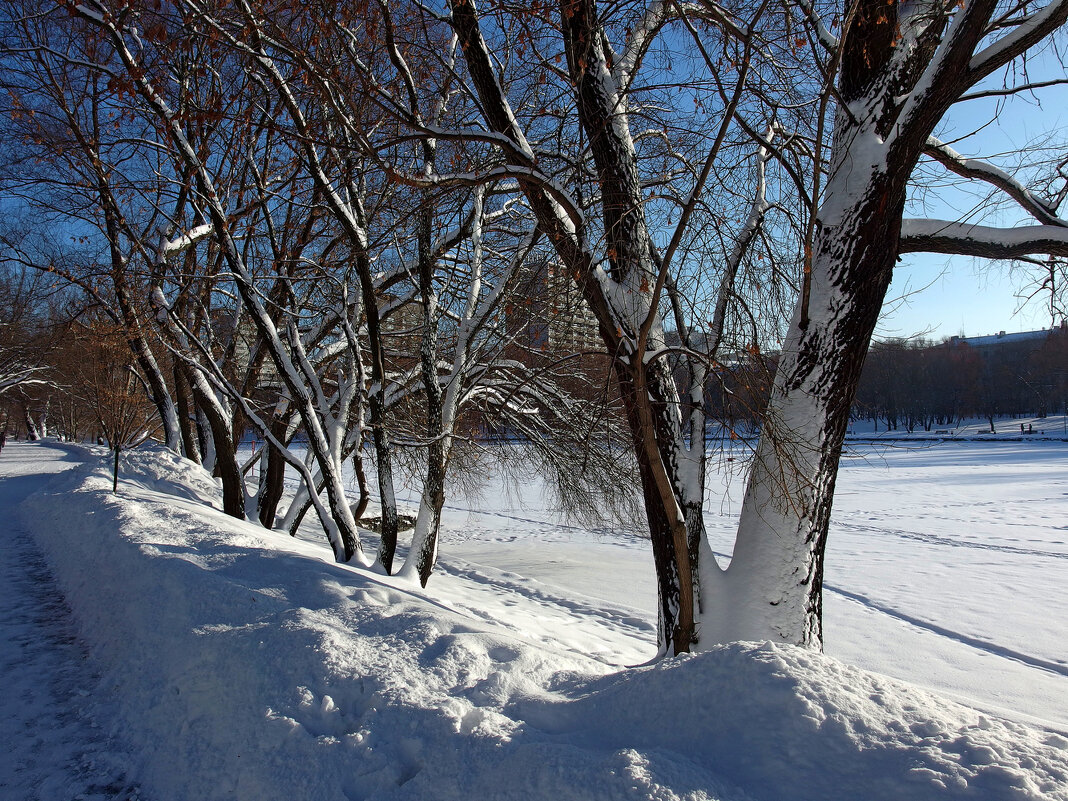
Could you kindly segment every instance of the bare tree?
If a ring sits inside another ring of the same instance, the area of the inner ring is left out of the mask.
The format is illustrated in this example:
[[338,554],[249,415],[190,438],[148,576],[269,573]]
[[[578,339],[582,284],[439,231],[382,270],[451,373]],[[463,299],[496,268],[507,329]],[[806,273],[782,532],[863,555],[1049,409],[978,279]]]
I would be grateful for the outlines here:
[[[96,228],[106,244],[103,269],[96,262],[77,267],[85,256],[70,250],[50,253],[25,237],[5,236],[6,245],[21,262],[62,277],[80,287],[127,330],[127,341],[162,421],[166,446],[179,451],[181,442],[177,410],[149,340],[129,262],[134,251],[125,240],[136,217],[120,197],[133,198],[145,190],[144,174],[139,182],[130,179],[129,168],[119,170],[115,165],[131,161],[143,168],[144,158],[134,155],[135,121],[118,110],[104,87],[106,77],[76,62],[80,43],[70,40],[70,32],[45,24],[41,18],[28,14],[6,21],[2,46],[5,57],[5,134],[11,141],[8,157],[19,164],[4,177],[4,190],[47,218],[65,239],[75,220],[88,228],[79,228],[79,238]],[[101,283],[101,273],[110,280],[110,287]]]
[[[711,642],[767,638],[818,647],[822,645],[822,589],[824,553],[840,452],[865,355],[899,254],[921,250],[996,258],[1016,258],[1036,254],[1062,255],[1068,247],[1068,227],[1056,213],[1065,193],[1060,188],[1046,196],[1028,190],[1006,173],[982,161],[962,162],[934,133],[953,105],[985,91],[983,81],[1047,43],[1068,18],[1068,3],[1057,0],[1038,6],[969,0],[962,3],[854,3],[827,12],[840,22],[840,39],[812,7],[802,4],[813,43],[824,48],[825,96],[833,113],[826,163],[820,158],[808,198],[813,207],[811,237],[805,242],[805,281],[782,353],[763,432],[742,509],[737,542],[729,569],[703,577],[703,586],[716,582],[717,606],[702,629]],[[987,227],[963,222],[904,219],[906,201],[920,161],[926,154],[1011,198],[1038,223],[1018,228]],[[1008,94],[1040,89],[1030,85],[1023,70],[1021,83],[1003,90]]]
[[130,352],[123,327],[113,323],[104,315],[76,322],[69,332],[71,343],[77,355],[75,375],[69,377],[90,409],[113,455],[113,492],[117,492],[121,451],[139,444],[153,434],[159,425],[154,407],[144,392],[140,378],[133,369],[134,355]]
[[[682,257],[679,245],[692,240],[691,225],[709,208],[703,200],[710,175],[725,150],[732,118],[754,57],[760,53],[755,32],[765,23],[763,5],[742,18],[730,18],[711,5],[705,11],[731,28],[725,45],[740,66],[733,83],[720,82],[717,98],[727,112],[703,145],[706,152],[687,161],[673,183],[678,221],[662,249],[650,229],[651,209],[643,173],[645,148],[631,130],[630,115],[642,106],[636,102],[638,72],[656,35],[679,17],[677,6],[653,2],[637,15],[616,20],[604,15],[594,2],[560,2],[558,29],[540,25],[540,18],[528,17],[522,24],[539,28],[531,37],[544,75],[563,77],[569,86],[561,90],[592,161],[593,180],[581,171],[574,191],[568,192],[546,171],[499,80],[486,36],[485,21],[471,2],[451,3],[451,21],[464,54],[472,92],[478,96],[489,133],[484,138],[498,147],[499,161],[486,172],[503,171],[517,179],[543,230],[578,285],[596,318],[621,391],[639,471],[658,579],[661,650],[670,654],[689,650],[697,637],[697,615],[704,604],[698,563],[706,552],[702,519],[705,461],[703,398],[704,378],[721,345],[728,309],[739,295],[739,268],[758,246],[769,206],[763,177],[766,155],[757,154],[753,192],[741,225],[724,239],[725,248],[711,267],[713,310],[698,325],[707,336],[705,349],[695,349],[695,297],[679,290],[691,268]],[[668,365],[662,315],[665,303],[684,342],[675,351],[690,360],[692,397],[680,400]],[[611,35],[621,35],[625,45],[617,52],[609,43]],[[595,199],[586,204],[579,194],[585,184]],[[670,126],[662,121],[661,132],[653,131],[653,139],[666,137]],[[566,75],[551,65],[566,58]],[[678,152],[673,142],[665,150]]]

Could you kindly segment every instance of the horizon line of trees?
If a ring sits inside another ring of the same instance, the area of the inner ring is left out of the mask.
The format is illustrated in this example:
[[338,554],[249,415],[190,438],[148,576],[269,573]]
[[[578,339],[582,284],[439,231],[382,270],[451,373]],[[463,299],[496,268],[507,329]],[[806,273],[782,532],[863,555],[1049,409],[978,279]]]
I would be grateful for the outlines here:
[[953,426],[968,418],[986,419],[993,429],[997,420],[1024,416],[1041,418],[1060,412],[1068,414],[1068,331],[1062,325],[1041,338],[975,346],[962,339],[948,338],[939,343],[923,340],[890,340],[872,344],[856,398],[854,417],[884,425],[886,430],[931,431],[933,427]]
[[[896,338],[873,341],[865,361],[850,421],[867,421],[888,431],[913,431],[956,426],[967,419],[986,419],[993,429],[997,420],[1030,417],[1042,418],[1059,412],[1068,414],[1068,332],[1064,325],[1029,339],[981,344],[977,346],[962,338],[947,337],[938,342],[921,337],[908,339]],[[726,365],[718,367],[714,378],[706,383],[705,402],[713,438],[724,433],[746,438],[758,432],[767,406],[778,363],[778,354],[749,353],[739,354]],[[681,390],[685,390],[685,376],[678,372]]]

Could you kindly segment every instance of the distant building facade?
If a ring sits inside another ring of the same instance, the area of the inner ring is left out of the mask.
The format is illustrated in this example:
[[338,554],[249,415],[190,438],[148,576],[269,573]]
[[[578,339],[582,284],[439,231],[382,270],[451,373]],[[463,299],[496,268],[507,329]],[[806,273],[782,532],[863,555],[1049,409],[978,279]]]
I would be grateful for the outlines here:
[[507,330],[517,349],[548,355],[568,355],[604,350],[597,322],[581,295],[577,284],[560,263],[549,257],[543,257],[528,264],[520,276],[515,290],[506,305]]

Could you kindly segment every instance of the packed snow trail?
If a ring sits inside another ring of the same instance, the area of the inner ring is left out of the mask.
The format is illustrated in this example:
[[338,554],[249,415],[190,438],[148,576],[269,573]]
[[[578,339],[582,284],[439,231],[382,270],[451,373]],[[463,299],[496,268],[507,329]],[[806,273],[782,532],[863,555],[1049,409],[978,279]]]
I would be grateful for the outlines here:
[[4,699],[0,707],[0,795],[6,801],[122,800],[140,798],[138,789],[125,780],[125,754],[99,729],[93,716],[100,711],[91,697],[98,680],[90,670],[85,650],[76,637],[70,612],[35,542],[11,510],[48,481],[48,474],[60,473],[78,462],[61,449],[9,442],[0,455],[0,509],[5,510],[0,530],[0,682]]

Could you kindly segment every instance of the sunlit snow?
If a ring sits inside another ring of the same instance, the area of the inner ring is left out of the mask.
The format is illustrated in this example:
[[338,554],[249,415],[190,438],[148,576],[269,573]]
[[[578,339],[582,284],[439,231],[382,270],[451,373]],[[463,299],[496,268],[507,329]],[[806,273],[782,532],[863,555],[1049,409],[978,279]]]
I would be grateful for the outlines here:
[[[536,480],[515,488],[489,475],[480,497],[446,501],[439,568],[427,587],[333,563],[330,547],[311,527],[297,539],[222,516],[214,481],[198,468],[156,448],[125,454],[118,496],[112,495],[105,456],[62,444],[9,443],[0,456],[0,500],[5,563],[1,628],[5,692],[0,792],[4,798],[277,799],[1068,799],[1068,627],[1063,588],[1068,586],[1068,442],[931,441],[851,445],[838,484],[825,584],[827,656],[765,643],[738,644],[641,667],[655,652],[654,584],[648,544],[633,531],[566,524],[554,514]],[[742,476],[723,473],[713,484],[706,516],[715,552],[729,558]],[[43,592],[63,592],[68,606],[53,603],[34,615]]]

